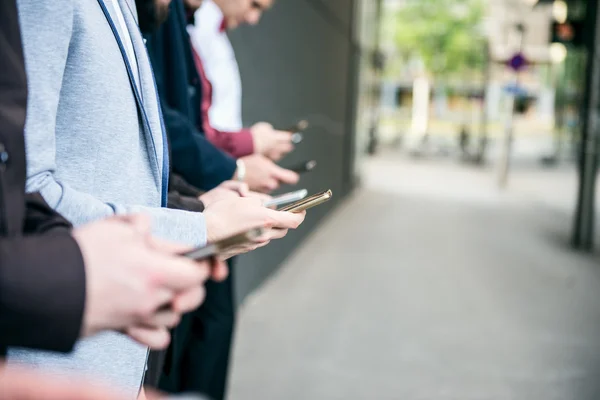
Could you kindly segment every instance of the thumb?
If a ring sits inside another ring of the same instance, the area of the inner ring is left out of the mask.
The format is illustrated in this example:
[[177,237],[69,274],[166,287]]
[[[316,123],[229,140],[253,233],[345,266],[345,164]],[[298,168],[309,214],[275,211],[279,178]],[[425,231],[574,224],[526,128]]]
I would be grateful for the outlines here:
[[245,197],[248,195],[249,189],[248,184],[244,182],[234,181],[225,181],[221,186],[230,190],[237,192],[241,197]]
[[275,135],[275,139],[280,143],[291,143],[293,134],[289,132],[283,131],[274,131]]
[[141,214],[133,214],[127,215],[119,216],[119,219],[124,222],[130,224],[134,228],[136,232],[142,235],[150,235],[152,227],[151,219],[147,215]]
[[237,191],[241,197],[246,197],[249,195],[250,191],[248,184],[244,182],[240,182],[240,186],[237,189]]

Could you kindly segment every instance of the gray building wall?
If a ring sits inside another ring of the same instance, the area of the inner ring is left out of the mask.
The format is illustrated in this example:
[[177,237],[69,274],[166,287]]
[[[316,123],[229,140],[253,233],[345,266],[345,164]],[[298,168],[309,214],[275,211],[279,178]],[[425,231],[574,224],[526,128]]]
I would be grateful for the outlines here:
[[[317,170],[303,176],[299,186],[312,193],[332,188],[334,200],[309,212],[305,222],[299,230],[265,248],[239,258],[235,272],[238,302],[262,283],[341,200],[350,191],[354,146],[354,139],[356,70],[355,66],[357,51],[351,43],[351,30],[355,16],[355,0],[328,0],[324,1],[298,0],[277,0],[273,8],[265,14],[260,24],[255,27],[244,27],[232,32],[231,37],[241,70],[244,94],[244,118],[246,126],[264,119],[280,127],[286,127],[301,119],[308,119],[311,124],[302,143],[279,164],[284,166],[311,159],[318,160]],[[292,187],[284,187],[279,192],[291,191]]]

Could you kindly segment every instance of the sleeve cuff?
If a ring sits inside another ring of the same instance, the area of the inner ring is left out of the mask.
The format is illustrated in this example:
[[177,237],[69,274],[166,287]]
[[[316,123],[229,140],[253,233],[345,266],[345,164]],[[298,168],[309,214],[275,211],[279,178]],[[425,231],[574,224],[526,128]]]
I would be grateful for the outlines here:
[[253,137],[250,129],[244,129],[235,134],[235,153],[236,151],[235,157],[239,158],[245,156],[250,155],[254,153],[254,148]]
[[194,197],[182,196],[181,194],[174,192],[169,192],[168,197],[168,208],[196,212],[203,212],[205,208],[203,202],[198,199]]
[[0,243],[0,334],[5,345],[64,352],[71,351],[81,332],[86,295],[85,270],[83,257],[77,244],[73,237],[66,232],[59,234],[50,234],[10,239],[3,239]]
[[238,158],[253,154],[254,150],[254,146],[252,134],[250,129],[244,129],[235,132],[225,131],[216,131],[215,136],[208,138],[213,144],[233,157]]
[[177,174],[172,173],[170,177],[169,185],[171,190],[176,192],[183,196],[194,197],[198,197],[204,193],[201,190],[188,183],[184,178]]

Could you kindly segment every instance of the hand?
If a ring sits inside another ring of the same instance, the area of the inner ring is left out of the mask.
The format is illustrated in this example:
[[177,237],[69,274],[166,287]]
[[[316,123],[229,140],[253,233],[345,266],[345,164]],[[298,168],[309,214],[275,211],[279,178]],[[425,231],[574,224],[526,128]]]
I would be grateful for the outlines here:
[[51,400],[122,400],[129,398],[113,390],[90,383],[72,379],[64,379],[53,376],[47,376],[38,372],[23,369],[11,366],[10,368],[4,368],[0,364],[0,398],[8,400],[36,400],[40,399]]
[[205,207],[217,201],[224,200],[230,198],[243,197],[248,196],[250,192],[247,184],[243,182],[233,181],[225,181],[215,188],[199,196],[199,200],[201,200]]
[[251,190],[259,192],[268,193],[278,188],[283,183],[293,185],[299,182],[299,175],[292,171],[280,167],[264,156],[259,154],[255,154],[241,158],[245,165],[246,173],[244,180],[248,185]]
[[295,229],[304,221],[305,213],[296,214],[272,210],[263,206],[263,200],[257,197],[230,199],[217,202],[206,208],[204,213],[206,221],[209,242],[213,243],[236,234],[259,227],[268,228],[267,232],[254,242],[235,250],[235,254],[250,251],[261,245],[266,245],[270,240],[280,238],[286,235],[288,229]]
[[[126,329],[124,332],[135,340],[154,348],[166,348],[171,339],[167,328],[173,328],[179,323],[182,314],[196,309],[205,300],[205,291],[203,286],[199,286],[188,290],[176,295],[172,302],[164,305],[159,309],[150,317],[145,319],[140,323]],[[228,268],[222,259],[213,259],[204,263],[210,263],[211,274],[211,278],[216,281],[223,281],[228,275]],[[162,251],[178,254],[190,250],[185,248],[152,238],[151,245]]]
[[292,137],[293,133],[284,131],[275,130],[272,125],[264,122],[259,122],[251,127],[250,130],[252,134],[255,152],[263,155],[275,161],[279,160],[285,155],[293,150]]
[[[169,337],[167,328],[177,323],[181,314],[197,308],[204,296],[202,285],[209,276],[211,267],[207,261],[199,263],[175,255],[188,249],[150,237],[150,220],[143,216],[113,217],[75,229],[73,235],[83,254],[86,272],[86,299],[82,335],[86,336],[109,329],[129,332],[137,340],[151,347],[162,348],[168,344]],[[166,312],[162,311],[163,306],[171,304],[171,309]],[[217,267],[215,274],[222,275],[222,267]]]
[[273,198],[270,195],[258,192],[250,191],[249,191],[247,195],[243,197],[246,197],[257,198],[261,200],[263,204],[271,200]]

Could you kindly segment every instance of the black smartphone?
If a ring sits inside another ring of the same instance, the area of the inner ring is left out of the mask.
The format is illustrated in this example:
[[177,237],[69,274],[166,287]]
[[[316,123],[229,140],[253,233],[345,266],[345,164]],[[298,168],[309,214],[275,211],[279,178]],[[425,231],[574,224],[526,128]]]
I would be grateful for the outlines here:
[[294,133],[299,133],[304,131],[308,128],[310,124],[307,120],[300,120],[295,124],[287,129],[283,129],[281,130],[286,131]]
[[182,254],[182,256],[198,261],[205,260],[214,257],[231,248],[243,245],[253,241],[260,237],[265,231],[261,228],[257,228],[246,232],[223,239],[215,243],[202,247],[197,248],[186,253]]
[[305,161],[296,165],[291,166],[286,168],[287,169],[297,173],[300,174],[304,173],[309,172],[316,168],[317,164],[318,163],[314,160],[308,160],[310,161]]
[[309,124],[307,120],[302,120],[300,121],[294,125],[286,129],[280,129],[284,131],[292,132],[292,143],[296,144],[300,143],[303,139],[303,135],[302,132],[306,130],[309,126]]

